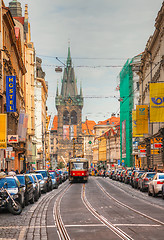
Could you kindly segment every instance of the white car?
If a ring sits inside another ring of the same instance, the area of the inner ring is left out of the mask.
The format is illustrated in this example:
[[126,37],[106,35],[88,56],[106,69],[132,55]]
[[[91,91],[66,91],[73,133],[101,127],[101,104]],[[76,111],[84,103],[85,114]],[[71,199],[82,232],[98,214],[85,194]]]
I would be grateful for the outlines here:
[[156,173],[156,174],[153,178],[153,180],[149,182],[148,187],[148,194],[149,196],[153,195],[153,197],[156,197],[157,195],[162,193],[162,186],[164,182],[164,173]]

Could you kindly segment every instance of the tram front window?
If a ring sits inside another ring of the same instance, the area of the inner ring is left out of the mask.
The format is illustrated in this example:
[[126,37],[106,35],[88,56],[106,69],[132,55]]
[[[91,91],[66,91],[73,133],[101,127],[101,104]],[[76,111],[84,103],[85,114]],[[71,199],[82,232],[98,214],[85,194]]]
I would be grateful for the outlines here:
[[76,162],[72,163],[72,169],[76,170],[87,169],[87,163],[74,163]]

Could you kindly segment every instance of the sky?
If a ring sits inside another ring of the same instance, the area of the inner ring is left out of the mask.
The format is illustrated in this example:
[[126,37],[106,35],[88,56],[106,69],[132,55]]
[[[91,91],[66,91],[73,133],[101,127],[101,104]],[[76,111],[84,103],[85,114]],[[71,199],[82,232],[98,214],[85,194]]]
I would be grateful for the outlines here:
[[[49,86],[47,103],[48,109],[48,113],[55,116],[57,112],[55,105],[55,101],[57,82],[59,82],[59,89],[61,86],[61,81],[63,73],[59,73],[55,72],[55,67],[62,64],[56,60],[57,56],[62,62],[66,62],[69,41],[70,42],[71,54],[77,80],[78,90],[82,84],[84,100],[83,115],[83,121],[87,118],[96,122],[104,120],[110,117],[112,113],[119,113],[119,92],[115,90],[119,82],[119,73],[126,60],[135,56],[144,51],[147,41],[154,31],[155,20],[162,5],[163,0],[104,0],[25,0],[21,0],[24,16],[24,5],[28,3],[29,13],[29,21],[31,25],[31,29],[32,41],[35,47],[37,56],[43,58],[42,67],[46,74],[46,80]],[[10,1],[4,0],[6,7]]]

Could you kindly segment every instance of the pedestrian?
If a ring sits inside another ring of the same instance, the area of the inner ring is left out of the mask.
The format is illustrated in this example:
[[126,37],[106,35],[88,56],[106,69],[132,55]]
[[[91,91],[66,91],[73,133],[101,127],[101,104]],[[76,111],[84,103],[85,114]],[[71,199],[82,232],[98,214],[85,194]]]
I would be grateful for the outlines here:
[[15,172],[17,174],[19,174],[18,168]]

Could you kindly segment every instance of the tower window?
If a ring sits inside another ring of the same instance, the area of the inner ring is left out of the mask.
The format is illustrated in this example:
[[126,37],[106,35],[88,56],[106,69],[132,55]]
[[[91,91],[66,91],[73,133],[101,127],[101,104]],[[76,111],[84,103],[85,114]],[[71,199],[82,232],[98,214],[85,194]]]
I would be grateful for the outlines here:
[[66,111],[64,111],[63,116],[63,125],[69,125],[69,113],[66,109]]
[[76,125],[77,123],[77,115],[76,111],[73,110],[71,113],[71,123],[72,125]]

